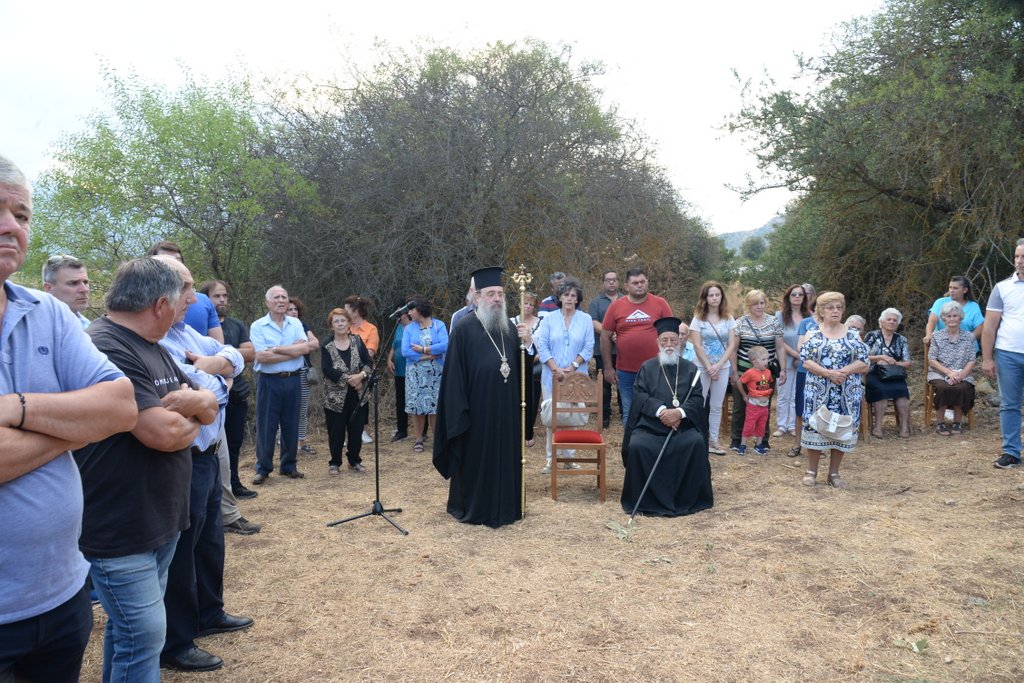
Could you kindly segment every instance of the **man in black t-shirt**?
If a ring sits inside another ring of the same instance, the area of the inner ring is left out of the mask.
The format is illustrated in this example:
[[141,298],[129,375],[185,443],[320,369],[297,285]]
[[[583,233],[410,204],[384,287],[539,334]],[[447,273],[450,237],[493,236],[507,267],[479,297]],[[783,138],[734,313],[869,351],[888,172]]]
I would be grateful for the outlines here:
[[122,263],[106,296],[107,315],[93,322],[87,330],[94,343],[133,383],[139,414],[135,428],[89,445],[73,453],[83,478],[84,508],[80,546],[91,566],[90,575],[108,617],[105,634],[104,678],[120,680],[159,679],[159,659],[167,630],[162,598],[168,570],[180,532],[188,526],[192,460],[190,447],[202,424],[212,423],[219,408],[212,392],[194,388],[165,350],[157,342],[164,336],[181,308],[182,279],[173,269],[153,259],[145,258]]

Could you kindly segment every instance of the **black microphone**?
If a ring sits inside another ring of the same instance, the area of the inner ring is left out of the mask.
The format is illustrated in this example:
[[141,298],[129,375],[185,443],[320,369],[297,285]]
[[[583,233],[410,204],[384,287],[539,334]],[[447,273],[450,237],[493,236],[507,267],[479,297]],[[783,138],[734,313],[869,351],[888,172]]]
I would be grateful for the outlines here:
[[409,302],[395,310],[388,318],[393,320],[399,318],[410,310],[415,306],[415,301],[409,301]]

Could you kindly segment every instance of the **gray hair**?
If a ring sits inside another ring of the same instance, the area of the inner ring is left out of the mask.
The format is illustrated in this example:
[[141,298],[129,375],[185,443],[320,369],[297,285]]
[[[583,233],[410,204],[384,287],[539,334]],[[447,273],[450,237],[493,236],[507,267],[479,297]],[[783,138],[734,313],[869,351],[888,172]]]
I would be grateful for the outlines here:
[[106,308],[112,312],[137,313],[153,305],[162,297],[166,297],[171,305],[177,305],[183,286],[183,280],[176,270],[159,260],[151,257],[142,257],[121,264],[118,269],[105,297]]
[[940,317],[944,317],[947,315],[955,313],[961,320],[964,318],[964,313],[963,308],[957,301],[951,300],[943,305],[940,310]]
[[266,291],[265,296],[265,300],[269,302],[271,299],[271,292],[275,289],[281,289],[287,296],[287,291],[281,284],[277,284],[272,286]]
[[867,323],[864,317],[857,314],[853,314],[847,318],[846,322],[847,326],[851,321],[859,322],[862,327],[866,327]]
[[889,307],[882,311],[879,316],[878,320],[879,324],[887,317],[890,315],[895,315],[897,318],[897,324],[902,323],[903,315],[897,308]]
[[29,207],[31,210],[31,187],[27,179],[21,170],[11,161],[6,157],[0,154],[0,184],[5,184],[20,187],[25,189],[29,197]]
[[51,285],[56,284],[57,276],[59,271],[64,268],[77,269],[85,268],[85,264],[79,259],[73,256],[63,254],[50,256],[44,264],[42,268],[42,281]]
[[816,299],[817,295],[817,291],[815,287],[809,283],[803,283],[800,288],[804,289],[805,293],[809,299]]

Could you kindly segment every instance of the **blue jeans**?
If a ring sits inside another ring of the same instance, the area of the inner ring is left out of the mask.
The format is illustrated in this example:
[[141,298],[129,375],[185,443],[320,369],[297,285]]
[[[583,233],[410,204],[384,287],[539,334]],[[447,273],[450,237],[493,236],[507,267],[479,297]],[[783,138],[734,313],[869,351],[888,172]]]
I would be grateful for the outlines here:
[[160,679],[159,657],[165,640],[166,624],[163,598],[167,583],[168,571],[177,544],[178,534],[171,541],[151,551],[114,558],[86,558],[91,564],[90,574],[101,604],[108,615],[104,637],[102,682],[107,683],[114,681],[128,683],[158,683]]
[[623,413],[623,421],[628,420],[633,398],[633,388],[638,373],[629,372],[615,369],[619,391],[620,403]]
[[1010,455],[1019,460],[1021,456],[1021,417],[1022,395],[1024,391],[1024,354],[996,349],[994,355],[1000,398],[1000,425],[1002,436],[1002,452]]

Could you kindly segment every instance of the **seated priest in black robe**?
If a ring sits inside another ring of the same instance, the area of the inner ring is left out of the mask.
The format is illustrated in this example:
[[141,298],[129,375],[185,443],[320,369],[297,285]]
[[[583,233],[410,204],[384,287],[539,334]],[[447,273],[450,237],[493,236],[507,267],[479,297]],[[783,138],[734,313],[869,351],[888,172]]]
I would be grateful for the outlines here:
[[[659,355],[642,364],[634,385],[634,398],[625,429],[622,450],[623,463],[626,469],[621,501],[624,511],[631,513],[639,498],[638,513],[660,516],[686,515],[713,507],[713,499],[707,437],[707,419],[697,366],[681,357],[680,319],[670,317],[660,319],[654,324],[658,335]],[[653,469],[655,474],[641,500],[641,492]],[[665,450],[655,470],[654,465],[663,446]]]
[[527,325],[514,326],[508,319],[500,267],[476,270],[473,274],[476,310],[466,315],[452,331],[442,373],[432,462],[443,477],[451,480],[447,511],[460,522],[498,527],[521,519],[522,458],[520,353],[521,345],[527,346],[526,367],[533,368],[532,338]]

